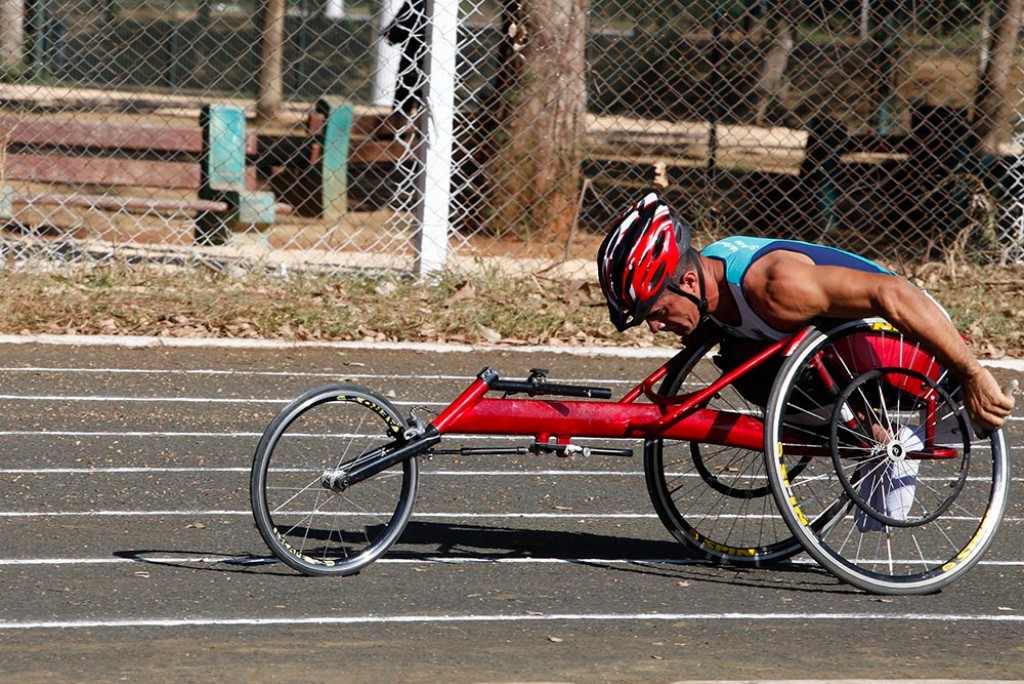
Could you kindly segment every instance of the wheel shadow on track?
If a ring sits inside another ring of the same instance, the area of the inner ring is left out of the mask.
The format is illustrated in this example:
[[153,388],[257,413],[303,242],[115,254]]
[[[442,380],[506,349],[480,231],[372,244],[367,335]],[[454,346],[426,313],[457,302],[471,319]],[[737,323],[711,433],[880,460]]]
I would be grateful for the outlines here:
[[405,559],[504,561],[520,559],[561,561],[621,572],[665,577],[681,581],[708,582],[764,588],[781,588],[800,591],[856,593],[813,562],[793,562],[767,563],[759,567],[741,567],[713,563],[671,540],[652,540],[560,530],[556,531],[467,524],[411,521],[402,536],[386,557]]
[[[397,542],[383,558],[391,560],[433,562],[559,561],[612,571],[662,577],[680,582],[710,583],[822,593],[856,593],[853,589],[839,583],[832,575],[811,562],[782,562],[756,567],[741,567],[711,563],[676,542],[558,530],[411,521]],[[186,569],[246,574],[266,574],[296,576],[295,572],[272,557],[251,552],[201,551],[172,549],[115,550],[113,556],[143,564]]]
[[132,561],[140,564],[196,570],[250,574],[256,573],[295,576],[294,571],[278,562],[276,558],[250,553],[233,555],[220,551],[206,551],[159,549],[139,549],[137,550],[119,550],[112,553],[114,557]]

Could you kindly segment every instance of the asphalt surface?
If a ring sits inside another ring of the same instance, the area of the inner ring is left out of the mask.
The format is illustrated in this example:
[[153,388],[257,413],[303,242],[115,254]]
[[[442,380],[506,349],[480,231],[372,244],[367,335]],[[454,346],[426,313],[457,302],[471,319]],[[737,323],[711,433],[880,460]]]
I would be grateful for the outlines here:
[[[534,367],[550,368],[552,381],[599,381],[620,395],[657,360],[491,350],[449,353],[360,349],[243,350],[0,345],[0,436],[0,664],[0,682],[141,681],[522,682],[674,682],[699,680],[1024,679],[1024,492],[1019,471],[1014,476],[1009,510],[993,549],[966,577],[936,596],[883,598],[855,591],[802,558],[777,569],[736,570],[689,562],[654,514],[644,486],[641,458],[526,456],[437,457],[424,463],[416,511],[403,537],[384,558],[352,578],[310,578],[270,561],[249,513],[248,479],[251,457],[260,433],[279,408],[306,389],[334,380],[355,380],[392,397],[404,411],[414,404],[440,409],[485,365],[517,379]],[[1024,444],[1024,409],[1019,407],[1009,425],[1011,444]]]

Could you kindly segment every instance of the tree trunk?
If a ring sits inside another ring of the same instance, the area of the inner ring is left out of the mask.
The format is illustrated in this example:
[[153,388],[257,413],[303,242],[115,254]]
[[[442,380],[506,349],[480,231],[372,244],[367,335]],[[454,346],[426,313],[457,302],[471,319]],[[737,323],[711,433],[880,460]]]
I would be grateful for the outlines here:
[[582,140],[586,124],[585,54],[588,5],[587,0],[506,0],[503,18],[503,36],[493,97],[485,105],[474,156],[479,169],[473,183],[476,196],[472,198],[475,227],[496,234],[511,232],[522,236],[549,235],[553,243],[562,245],[572,229],[581,179]]
[[1021,13],[1024,8],[1024,0],[1000,0],[994,7],[993,17],[995,25],[991,33],[993,43],[983,70],[979,75],[978,84],[974,105],[974,124],[981,151],[988,154],[996,154],[1008,131],[1009,113],[1007,96],[1010,86],[1010,74],[1014,66],[1017,37],[1021,27]]
[[285,16],[285,0],[266,0],[263,13],[260,69],[258,77],[258,92],[256,109],[257,119],[265,121],[275,119],[281,109],[283,88],[282,78],[283,64],[283,43]]
[[0,0],[0,64],[9,67],[16,67],[22,63],[24,46],[24,0]]

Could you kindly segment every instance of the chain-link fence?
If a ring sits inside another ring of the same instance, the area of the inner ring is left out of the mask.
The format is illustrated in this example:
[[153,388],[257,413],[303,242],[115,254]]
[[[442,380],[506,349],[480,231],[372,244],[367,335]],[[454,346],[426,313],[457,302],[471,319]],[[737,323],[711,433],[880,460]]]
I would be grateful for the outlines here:
[[1023,78],[1016,51],[1022,0],[901,2],[892,0],[822,1],[440,0],[0,0],[0,213],[2,246],[8,268],[111,258],[184,262],[210,259],[279,268],[392,268],[421,272],[514,257],[522,269],[589,263],[611,218],[654,183],[691,222],[700,243],[731,232],[821,241],[894,262],[933,258],[954,250],[970,259],[1024,261],[1024,165],[1019,161]]

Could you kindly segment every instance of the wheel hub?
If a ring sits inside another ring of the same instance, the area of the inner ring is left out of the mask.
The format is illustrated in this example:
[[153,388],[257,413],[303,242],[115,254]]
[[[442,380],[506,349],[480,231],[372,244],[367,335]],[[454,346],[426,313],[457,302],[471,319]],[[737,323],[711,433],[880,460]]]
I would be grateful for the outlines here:
[[892,440],[887,443],[885,450],[890,461],[900,461],[905,459],[907,453],[902,441],[898,440]]

